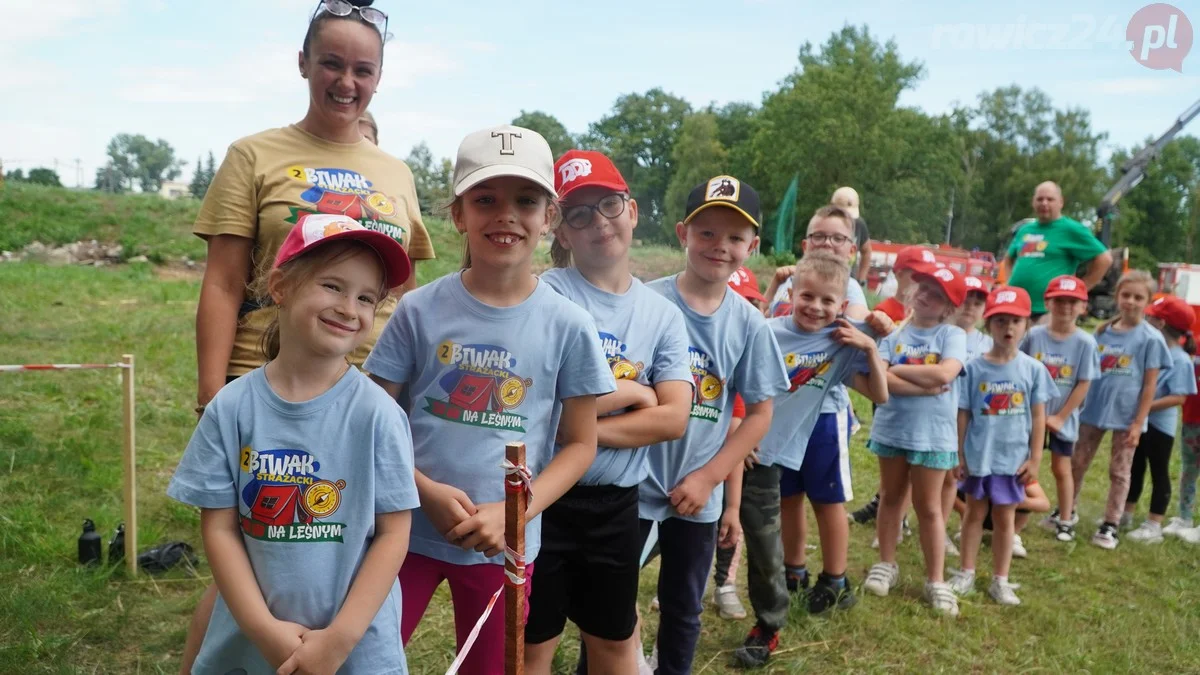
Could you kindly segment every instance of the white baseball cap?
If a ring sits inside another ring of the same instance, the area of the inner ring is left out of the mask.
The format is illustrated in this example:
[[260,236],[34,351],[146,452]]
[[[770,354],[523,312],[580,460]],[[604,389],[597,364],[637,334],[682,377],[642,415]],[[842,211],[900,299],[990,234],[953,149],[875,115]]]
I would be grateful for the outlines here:
[[510,176],[524,178],[533,182],[546,189],[548,193],[555,194],[553,154],[546,140],[538,133],[530,129],[509,125],[488,128],[471,133],[460,143],[455,164],[453,179],[455,197],[460,196],[474,186],[490,178]]

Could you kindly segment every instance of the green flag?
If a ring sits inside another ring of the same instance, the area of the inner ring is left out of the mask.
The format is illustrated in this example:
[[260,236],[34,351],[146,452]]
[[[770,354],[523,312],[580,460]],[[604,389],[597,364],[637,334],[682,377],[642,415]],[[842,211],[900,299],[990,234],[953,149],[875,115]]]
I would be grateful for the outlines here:
[[775,253],[786,252],[791,252],[793,244],[795,212],[798,193],[798,172],[791,181],[780,204],[777,215],[774,247]]

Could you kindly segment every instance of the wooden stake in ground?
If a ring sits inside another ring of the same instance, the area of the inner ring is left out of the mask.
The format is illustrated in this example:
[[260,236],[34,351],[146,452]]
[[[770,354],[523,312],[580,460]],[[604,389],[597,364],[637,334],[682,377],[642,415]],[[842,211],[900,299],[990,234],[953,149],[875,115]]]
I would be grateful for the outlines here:
[[124,512],[126,526],[124,546],[126,567],[130,576],[136,576],[138,571],[137,547],[136,468],[135,399],[135,384],[134,355],[127,354],[122,356],[122,381],[123,403],[122,416],[123,422]]
[[508,443],[506,448],[505,497],[505,543],[506,547],[505,562],[505,675],[524,675],[524,625],[526,600],[525,591],[525,536],[529,473],[525,466],[526,446],[522,443]]

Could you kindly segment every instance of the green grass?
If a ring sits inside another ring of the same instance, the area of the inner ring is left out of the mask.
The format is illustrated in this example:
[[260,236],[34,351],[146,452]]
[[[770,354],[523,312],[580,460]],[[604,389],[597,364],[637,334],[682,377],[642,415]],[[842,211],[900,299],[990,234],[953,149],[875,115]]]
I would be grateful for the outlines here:
[[[0,673],[174,673],[190,612],[209,579],[206,565],[192,578],[183,571],[131,581],[115,570],[82,570],[73,562],[81,520],[92,517],[106,538],[121,519],[119,389],[114,371],[0,373],[0,547]],[[1066,547],[1038,529],[1026,534],[1031,559],[1014,562],[1013,580],[1023,584],[1021,608],[1003,609],[979,596],[964,603],[959,621],[938,619],[917,601],[922,583],[918,549],[911,539],[900,547],[902,584],[890,598],[862,597],[856,609],[830,619],[812,619],[797,606],[768,673],[827,672],[1197,672],[1194,638],[1200,631],[1200,550],[1174,540],[1150,548],[1125,541],[1114,553],[1086,545],[1092,519],[1099,514],[1106,485],[1106,462],[1098,459],[1083,494],[1081,542]],[[0,267],[0,363],[114,361],[127,351],[137,354],[140,547],[175,538],[200,545],[197,513],[168,500],[163,493],[193,426],[195,280],[159,280],[149,265],[96,269],[12,263]],[[407,650],[413,674],[443,673],[452,658],[453,634],[447,594],[442,590]],[[695,672],[732,674],[729,651],[739,643],[753,621],[725,622],[707,608]],[[852,447],[859,504],[876,487],[877,469],[858,434]],[[858,584],[874,559],[870,529],[852,529],[850,574]],[[578,650],[571,636],[560,647],[558,672],[565,672]],[[655,567],[643,574],[640,603],[644,611],[654,593]],[[650,642],[658,615],[647,611],[644,636]],[[990,558],[985,551],[980,564],[981,588],[990,572]],[[1043,484],[1053,487],[1048,465],[1042,469]],[[820,565],[815,552],[809,566]]]

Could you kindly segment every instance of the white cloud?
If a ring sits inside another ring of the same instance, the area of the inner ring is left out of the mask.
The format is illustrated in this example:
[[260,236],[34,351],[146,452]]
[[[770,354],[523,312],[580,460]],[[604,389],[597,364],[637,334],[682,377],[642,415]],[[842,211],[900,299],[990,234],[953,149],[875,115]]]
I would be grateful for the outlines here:
[[56,0],[52,2],[34,2],[27,0],[23,2],[6,2],[3,7],[4,21],[0,23],[0,50],[14,47],[19,44],[54,37],[58,37],[74,32],[72,24],[79,21],[118,14],[123,7],[122,0]]
[[454,59],[450,50],[441,45],[429,42],[416,42],[394,41],[388,43],[385,48],[383,77],[381,83],[381,88],[391,89],[411,87],[418,79],[428,76],[448,74],[459,70],[460,64]]

